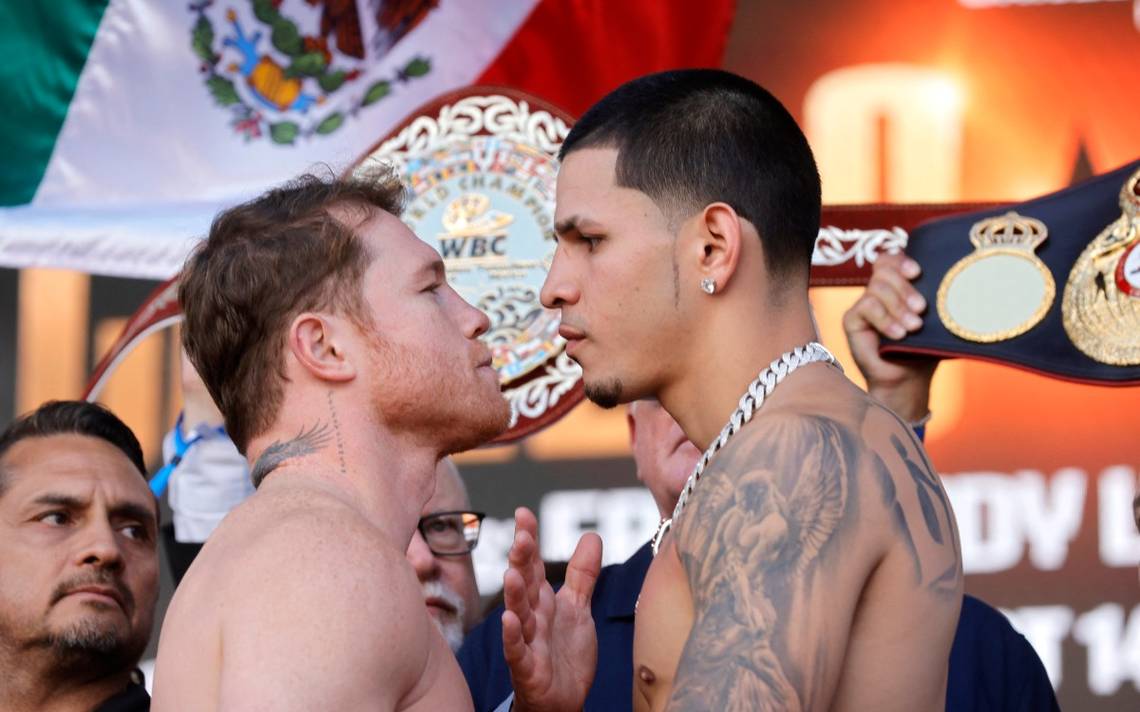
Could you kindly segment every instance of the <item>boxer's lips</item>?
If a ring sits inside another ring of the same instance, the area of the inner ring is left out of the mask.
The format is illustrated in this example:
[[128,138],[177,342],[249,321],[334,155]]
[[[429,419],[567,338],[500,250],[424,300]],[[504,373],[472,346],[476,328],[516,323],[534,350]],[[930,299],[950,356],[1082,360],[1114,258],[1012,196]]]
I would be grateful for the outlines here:
[[566,353],[572,357],[574,351],[586,338],[585,332],[564,323],[560,325],[558,333],[561,337],[567,341],[566,349]]
[[482,343],[477,343],[473,355],[475,358],[475,364],[474,368],[477,370],[484,368],[491,368],[493,371],[493,352]]
[[494,363],[489,351],[484,358],[480,359],[474,369],[479,376],[494,382],[499,387],[500,378],[499,373],[493,364]]
[[568,341],[578,341],[585,338],[585,332],[567,324],[563,323],[559,326],[558,334]]

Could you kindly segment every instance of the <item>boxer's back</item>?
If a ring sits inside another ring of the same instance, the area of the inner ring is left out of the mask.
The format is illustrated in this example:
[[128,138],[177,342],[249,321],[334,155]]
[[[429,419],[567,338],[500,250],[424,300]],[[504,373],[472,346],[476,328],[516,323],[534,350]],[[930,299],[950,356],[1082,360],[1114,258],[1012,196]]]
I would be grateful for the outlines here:
[[906,425],[828,370],[815,367],[793,377],[713,461],[647,575],[638,610],[634,649],[635,709],[673,709],[820,709],[935,710],[944,706],[948,658],[960,607],[962,580],[955,522],[939,480]]
[[340,709],[425,710],[470,708],[469,694],[455,660],[426,613],[417,581],[403,554],[351,505],[325,488],[273,482],[270,477],[255,495],[232,512],[212,535],[175,594],[163,625],[156,668],[154,710],[271,709],[275,710]]

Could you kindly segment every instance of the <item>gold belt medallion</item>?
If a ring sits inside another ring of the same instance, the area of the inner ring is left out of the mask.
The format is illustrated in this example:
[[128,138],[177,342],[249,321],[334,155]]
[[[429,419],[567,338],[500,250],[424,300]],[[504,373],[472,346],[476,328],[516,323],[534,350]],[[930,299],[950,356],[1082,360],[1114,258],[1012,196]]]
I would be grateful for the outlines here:
[[946,273],[937,293],[937,309],[942,322],[950,332],[963,339],[980,343],[995,343],[1023,334],[1041,321],[1054,301],[1056,289],[1052,273],[1033,251],[1049,236],[1045,224],[1039,220],[1009,212],[1001,216],[982,220],[972,226],[969,237],[976,250],[959,261]]
[[1105,364],[1123,366],[1140,365],[1140,251],[1137,247],[1140,242],[1140,171],[1136,171],[1125,183],[1120,194],[1121,216],[1101,232],[1083,251],[1070,273],[1063,296],[1062,311],[1064,328],[1075,346],[1091,358]]

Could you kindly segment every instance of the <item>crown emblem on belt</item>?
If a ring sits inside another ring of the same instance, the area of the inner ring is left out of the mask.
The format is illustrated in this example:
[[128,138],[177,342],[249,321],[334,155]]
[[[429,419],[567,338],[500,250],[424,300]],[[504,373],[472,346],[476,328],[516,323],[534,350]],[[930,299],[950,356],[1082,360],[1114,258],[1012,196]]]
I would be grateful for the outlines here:
[[979,221],[970,229],[970,241],[977,249],[986,249],[1000,247],[1020,248],[1033,251],[1047,238],[1048,232],[1044,223],[1034,218],[1023,216],[1011,211],[1001,216]]
[[995,343],[1021,335],[1039,323],[1052,305],[1056,292],[1055,283],[1051,273],[1034,252],[1048,237],[1047,226],[1040,220],[1010,211],[1003,215],[980,220],[971,227],[968,238],[976,250],[955,263],[941,282],[937,295],[937,309],[942,322],[950,332],[962,339],[980,343]]

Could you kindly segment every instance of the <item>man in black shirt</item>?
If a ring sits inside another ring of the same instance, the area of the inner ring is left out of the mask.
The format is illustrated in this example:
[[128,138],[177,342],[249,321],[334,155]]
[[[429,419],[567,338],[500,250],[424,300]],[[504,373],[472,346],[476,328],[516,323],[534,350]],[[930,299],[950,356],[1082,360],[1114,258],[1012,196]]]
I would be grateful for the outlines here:
[[157,503],[147,484],[141,447],[129,428],[105,408],[85,402],[51,402],[10,424],[0,437],[0,611],[0,709],[11,711],[50,709],[68,712],[148,710],[149,700],[136,667],[149,639],[158,588]]

